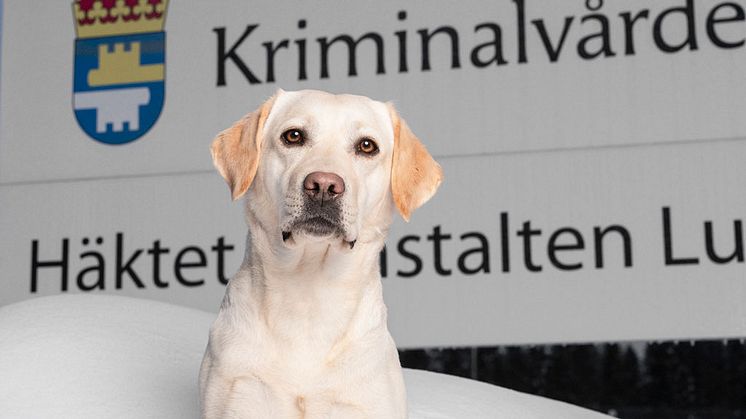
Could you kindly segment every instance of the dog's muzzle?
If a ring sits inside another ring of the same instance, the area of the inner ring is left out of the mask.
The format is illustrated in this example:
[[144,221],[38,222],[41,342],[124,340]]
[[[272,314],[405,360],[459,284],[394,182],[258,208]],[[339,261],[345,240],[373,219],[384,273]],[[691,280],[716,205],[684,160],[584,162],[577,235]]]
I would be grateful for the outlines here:
[[[282,232],[282,238],[285,243],[292,237],[293,233],[301,232],[309,235],[323,237],[345,237],[346,235],[342,220],[341,198],[345,191],[345,184],[343,179],[335,173],[323,172],[312,172],[304,178],[303,187],[305,198],[302,212],[290,226],[290,230]],[[347,241],[351,249],[355,246],[355,240]]]

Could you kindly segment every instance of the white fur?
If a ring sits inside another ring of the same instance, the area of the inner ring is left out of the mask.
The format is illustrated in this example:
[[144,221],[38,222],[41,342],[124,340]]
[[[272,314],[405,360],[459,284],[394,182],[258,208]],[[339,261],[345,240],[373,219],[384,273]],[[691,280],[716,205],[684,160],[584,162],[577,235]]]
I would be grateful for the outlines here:
[[[364,97],[312,91],[288,92],[279,92],[263,127],[262,150],[257,173],[244,201],[249,232],[244,263],[228,285],[221,309],[212,329],[199,376],[203,418],[302,418],[306,419],[407,418],[406,395],[396,347],[388,331],[379,272],[379,253],[392,218],[393,206],[390,187],[394,131],[387,105]],[[302,209],[304,177],[313,171],[334,172],[344,179],[346,190],[342,196],[344,236],[319,237],[297,232],[285,243],[281,236]],[[283,130],[302,126],[310,139],[305,147],[286,147],[280,139]],[[362,137],[374,138],[381,151],[369,159],[354,152],[355,143]]]

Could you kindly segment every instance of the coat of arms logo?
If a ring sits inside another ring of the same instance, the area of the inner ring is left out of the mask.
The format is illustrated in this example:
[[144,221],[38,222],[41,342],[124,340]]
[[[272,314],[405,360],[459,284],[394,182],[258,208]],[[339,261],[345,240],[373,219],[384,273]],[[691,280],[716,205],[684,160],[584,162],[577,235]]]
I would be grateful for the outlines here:
[[82,129],[95,140],[109,144],[124,144],[138,139],[153,127],[160,114],[164,102],[165,88],[165,38],[164,25],[168,0],[77,0],[73,4],[76,32],[73,89],[73,106],[76,118]]

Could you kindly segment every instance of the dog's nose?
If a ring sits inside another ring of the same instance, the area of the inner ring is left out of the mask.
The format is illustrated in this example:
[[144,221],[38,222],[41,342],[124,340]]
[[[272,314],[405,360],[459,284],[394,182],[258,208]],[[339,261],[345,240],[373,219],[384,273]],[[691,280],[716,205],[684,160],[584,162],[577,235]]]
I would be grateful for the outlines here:
[[335,199],[343,194],[345,190],[345,185],[343,179],[336,174],[327,172],[313,172],[306,176],[303,184],[305,192],[309,197],[315,201],[325,202]]

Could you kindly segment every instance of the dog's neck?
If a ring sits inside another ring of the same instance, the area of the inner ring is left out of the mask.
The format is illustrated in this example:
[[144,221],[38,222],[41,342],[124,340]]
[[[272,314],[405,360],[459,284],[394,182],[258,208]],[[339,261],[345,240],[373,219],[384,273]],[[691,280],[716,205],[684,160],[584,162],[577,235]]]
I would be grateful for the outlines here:
[[301,240],[293,246],[282,245],[279,231],[276,237],[267,233],[259,224],[250,219],[247,251],[242,269],[248,276],[250,303],[258,321],[266,326],[275,339],[291,344],[303,342],[313,342],[321,347],[332,345],[351,334],[363,334],[368,330],[380,329],[385,330],[386,317],[383,302],[379,269],[379,256],[385,236],[380,232],[363,240],[358,240],[353,248],[341,240],[337,242],[315,242],[311,240]]

